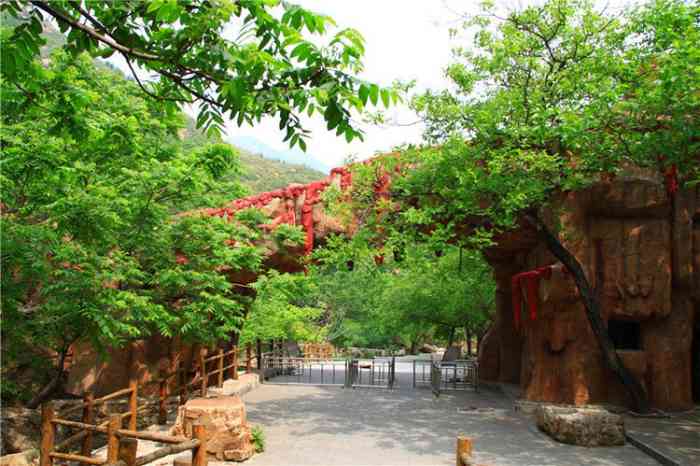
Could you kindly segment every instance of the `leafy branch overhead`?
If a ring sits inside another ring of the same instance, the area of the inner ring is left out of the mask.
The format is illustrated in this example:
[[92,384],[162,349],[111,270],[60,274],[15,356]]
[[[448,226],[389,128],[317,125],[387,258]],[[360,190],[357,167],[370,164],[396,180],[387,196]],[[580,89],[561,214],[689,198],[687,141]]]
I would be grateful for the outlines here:
[[[309,133],[301,119],[319,113],[325,120],[328,128],[349,141],[362,137],[362,131],[351,122],[352,111],[362,111],[367,103],[388,105],[399,100],[398,91],[358,79],[365,48],[363,37],[353,29],[338,29],[331,18],[279,0],[220,0],[215,2],[178,0],[124,0],[117,2],[77,1],[10,0],[2,3],[3,10],[22,20],[2,49],[3,77],[18,82],[26,80],[34,57],[38,55],[42,43],[42,21],[53,19],[67,36],[66,48],[75,54],[85,51],[105,58],[116,54],[122,57],[143,92],[166,103],[172,112],[179,103],[198,104],[197,125],[217,132],[223,127],[227,118],[240,124],[256,124],[265,116],[278,117],[280,130],[287,132],[284,140],[305,150]],[[157,80],[146,79],[148,74],[157,76]]]

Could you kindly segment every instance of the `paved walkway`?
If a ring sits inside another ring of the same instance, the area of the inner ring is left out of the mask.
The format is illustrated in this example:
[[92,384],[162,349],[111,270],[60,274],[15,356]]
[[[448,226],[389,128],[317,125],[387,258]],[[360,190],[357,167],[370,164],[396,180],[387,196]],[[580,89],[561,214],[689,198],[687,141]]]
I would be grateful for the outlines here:
[[455,438],[460,432],[473,437],[477,461],[500,466],[632,465],[636,466],[655,465],[655,461],[632,446],[592,449],[558,444],[539,432],[530,418],[513,410],[511,402],[499,392],[483,389],[480,393],[466,392],[444,393],[436,400],[428,389],[412,390],[404,384],[402,389],[390,390],[377,388],[351,389],[329,386],[275,385],[265,384],[244,396],[250,423],[262,426],[266,436],[266,452],[255,456],[245,464],[252,466],[314,465],[334,466],[339,465],[391,465],[402,466],[425,465],[454,465]]
[[629,415],[625,417],[626,428],[629,434],[684,466],[700,466],[700,407],[696,407],[693,411],[685,413],[670,413],[668,418],[642,418]]

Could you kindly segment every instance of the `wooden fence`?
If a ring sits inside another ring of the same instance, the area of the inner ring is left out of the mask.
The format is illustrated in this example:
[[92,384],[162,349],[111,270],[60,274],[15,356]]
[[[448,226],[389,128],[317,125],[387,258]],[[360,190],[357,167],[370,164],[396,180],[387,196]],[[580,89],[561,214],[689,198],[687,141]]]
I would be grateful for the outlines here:
[[[57,418],[52,403],[48,402],[42,405],[42,437],[40,449],[40,461],[39,466],[52,466],[55,460],[79,462],[83,465],[138,466],[142,466],[167,456],[187,450],[192,450],[192,466],[206,466],[207,462],[206,443],[206,433],[203,425],[198,423],[193,424],[193,434],[191,439],[159,433],[136,430],[130,426],[127,430],[122,428],[124,414],[112,414],[105,424],[95,425],[91,423],[73,421]],[[79,429],[88,434],[84,439],[80,454],[65,453],[57,451],[62,445],[67,446],[65,441],[59,445],[54,444],[56,425]],[[107,435],[107,452],[106,459],[92,457],[91,442],[93,433],[99,433]],[[137,457],[138,439],[169,444],[169,446],[154,451],[141,457]]]
[[[145,405],[139,408],[138,403],[139,386],[133,373],[128,388],[121,389],[99,398],[94,398],[93,393],[86,393],[81,404],[55,411],[52,401],[42,404],[42,435],[40,447],[40,466],[52,466],[54,460],[73,461],[86,465],[116,464],[120,460],[128,466],[141,466],[167,455],[192,449],[194,457],[201,456],[202,439],[196,436],[191,439],[137,431],[138,414],[151,408]],[[253,369],[261,367],[264,354],[282,354],[284,344],[280,341],[263,342],[258,340],[255,345],[248,343],[243,350],[234,344],[229,350],[219,347],[210,352],[205,347],[198,353],[195,364],[187,367],[182,360],[176,361],[174,370],[160,372],[157,380],[149,383],[158,383],[158,424],[167,424],[167,402],[172,394],[178,394],[178,405],[185,404],[192,390],[205,397],[210,386],[222,388],[227,371],[230,379],[237,380],[239,368],[244,367],[246,373],[252,373]],[[107,421],[97,424],[96,407],[121,398],[128,398],[126,412],[110,415]],[[141,458],[135,458],[137,438],[170,444],[171,445]],[[91,456],[94,434],[107,434],[107,460],[96,459]],[[79,431],[59,443],[55,443],[56,429],[59,425]],[[75,421],[67,418],[81,411],[81,421]],[[71,447],[76,450],[79,441],[79,454],[63,451]],[[128,418],[128,429],[122,429],[122,422]]]

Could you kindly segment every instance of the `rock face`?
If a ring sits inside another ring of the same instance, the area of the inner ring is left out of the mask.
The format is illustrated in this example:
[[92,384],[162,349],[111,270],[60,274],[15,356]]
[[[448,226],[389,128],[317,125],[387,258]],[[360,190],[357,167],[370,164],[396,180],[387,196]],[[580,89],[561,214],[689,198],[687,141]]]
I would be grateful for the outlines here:
[[591,447],[598,446],[610,446],[625,445],[625,433],[624,422],[621,416],[609,412],[603,409],[595,408],[577,408],[550,406],[541,405],[536,410],[536,420],[538,428],[545,432],[557,441],[568,444]]
[[243,461],[251,457],[255,450],[252,441],[250,426],[246,423],[246,414],[244,404],[238,395],[214,398],[198,398],[190,400],[184,405],[179,408],[176,423],[172,430],[173,435],[183,435],[190,438],[192,434],[192,422],[198,421],[204,424],[207,434],[207,451],[210,457],[219,461]]
[[[700,368],[693,372],[690,367],[700,367],[700,352],[693,356],[692,345],[698,348],[700,304],[700,190],[694,188],[668,193],[662,177],[636,172],[609,182],[600,182],[585,190],[560,196],[555,200],[546,223],[559,234],[560,241],[577,257],[602,305],[603,318],[623,362],[645,387],[652,407],[668,410],[683,410],[693,407],[693,387],[700,394]],[[497,282],[496,313],[493,326],[482,341],[479,356],[481,377],[486,380],[519,383],[527,400],[578,405],[603,402],[626,405],[630,400],[616,376],[603,365],[601,354],[573,280],[543,244],[523,229],[501,239],[487,254]],[[514,277],[543,269],[547,272],[538,275],[534,290],[530,290],[527,275],[518,282]],[[520,318],[516,322],[513,303],[518,298],[522,299]],[[530,306],[533,297],[536,311],[533,316]]]

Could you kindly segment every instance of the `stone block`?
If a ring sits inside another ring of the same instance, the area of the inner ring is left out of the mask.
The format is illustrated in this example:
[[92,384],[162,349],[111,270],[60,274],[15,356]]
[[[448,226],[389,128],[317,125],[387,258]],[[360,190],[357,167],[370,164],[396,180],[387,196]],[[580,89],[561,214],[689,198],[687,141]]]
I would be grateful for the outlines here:
[[176,423],[172,430],[172,435],[183,435],[189,438],[192,434],[192,422],[199,421],[204,425],[207,436],[207,452],[210,457],[220,461],[243,461],[251,457],[255,453],[250,427],[247,423],[245,407],[239,396],[225,396],[217,398],[198,398],[192,399],[179,408]]
[[597,446],[608,446],[625,445],[625,430],[623,418],[619,415],[611,413],[601,408],[582,408],[551,406],[542,405],[535,410],[537,427],[559,442],[575,445],[592,447]]

